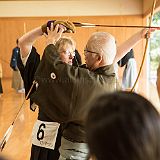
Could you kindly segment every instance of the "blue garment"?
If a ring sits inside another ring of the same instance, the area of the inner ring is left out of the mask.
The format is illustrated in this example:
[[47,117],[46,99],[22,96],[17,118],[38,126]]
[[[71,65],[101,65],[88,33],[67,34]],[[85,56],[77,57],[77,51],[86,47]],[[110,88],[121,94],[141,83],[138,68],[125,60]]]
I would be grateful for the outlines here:
[[10,62],[10,67],[15,71],[17,71],[18,67],[17,69],[17,60],[18,56],[20,53],[20,48],[19,47],[15,47],[12,52],[12,56]]

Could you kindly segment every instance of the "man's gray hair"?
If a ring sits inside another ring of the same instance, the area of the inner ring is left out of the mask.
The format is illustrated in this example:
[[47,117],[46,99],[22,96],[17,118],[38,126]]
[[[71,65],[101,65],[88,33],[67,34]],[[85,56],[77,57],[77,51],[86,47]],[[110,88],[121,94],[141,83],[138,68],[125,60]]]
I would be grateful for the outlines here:
[[96,32],[92,34],[87,43],[87,48],[90,52],[91,51],[98,53],[103,56],[104,62],[105,62],[107,66],[108,65],[112,64],[116,54],[116,47],[115,38],[110,34],[106,32]]

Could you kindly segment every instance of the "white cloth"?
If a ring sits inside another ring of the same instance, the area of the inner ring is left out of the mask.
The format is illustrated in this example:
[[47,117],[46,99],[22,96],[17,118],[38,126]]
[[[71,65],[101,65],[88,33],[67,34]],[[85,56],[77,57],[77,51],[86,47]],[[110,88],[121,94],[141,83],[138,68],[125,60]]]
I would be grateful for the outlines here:
[[119,79],[118,72],[118,64],[116,62],[114,65],[115,75],[116,73],[116,78]]
[[23,65],[26,66],[27,61],[31,52],[31,49],[26,57],[22,57],[22,54],[20,54]]
[[16,90],[16,91],[24,89],[24,84],[19,70],[17,68],[17,71],[16,71],[13,70],[12,74],[13,72],[12,79],[12,88]]
[[[123,74],[122,83],[122,89],[125,90],[133,87],[134,84],[136,80],[137,76],[137,67],[136,62],[134,58],[130,58],[127,63],[124,70]],[[137,86],[136,85],[135,91],[137,90]]]
[[50,149],[53,149],[54,151],[56,139],[57,137],[58,131],[60,124],[56,122],[49,122],[37,120],[33,128],[32,135],[32,144],[34,144],[34,145]]
[[86,160],[88,155],[88,147],[87,143],[83,143],[73,142],[68,140],[63,137],[62,137],[61,141],[61,145],[59,149],[60,153],[60,157],[59,160],[67,160],[65,159],[72,160]]

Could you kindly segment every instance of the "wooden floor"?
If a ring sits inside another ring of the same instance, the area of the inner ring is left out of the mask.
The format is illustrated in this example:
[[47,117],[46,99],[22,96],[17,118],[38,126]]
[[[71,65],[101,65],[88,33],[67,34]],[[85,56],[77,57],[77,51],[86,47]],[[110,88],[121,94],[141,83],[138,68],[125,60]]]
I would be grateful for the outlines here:
[[[33,125],[37,117],[37,110],[36,112],[32,112],[29,108],[29,101],[26,101],[14,125],[13,131],[2,153],[3,155],[8,157],[9,159],[10,160],[29,160],[30,155],[31,141],[31,134]],[[3,80],[2,82],[4,93],[0,98],[0,141],[8,128],[12,123],[22,104],[24,99],[24,94],[22,93],[16,93],[16,91],[11,88],[11,80],[7,79],[9,80]]]
[[[8,157],[9,159],[10,160],[29,160],[30,155],[31,141],[31,134],[33,125],[37,117],[37,110],[36,112],[32,112],[29,108],[29,103],[27,100],[19,116],[14,125],[13,131],[11,136],[2,153],[3,155]],[[11,81],[10,79],[6,79],[2,81],[4,92],[4,93],[0,99],[0,140],[1,140],[4,134],[13,121],[17,113],[21,106],[24,99],[24,94],[20,93],[16,93],[16,91],[12,89],[11,88]],[[160,103],[159,103],[157,91],[156,92],[155,86],[151,85],[150,84],[149,95],[149,99],[155,104],[158,109],[159,111],[160,109]]]

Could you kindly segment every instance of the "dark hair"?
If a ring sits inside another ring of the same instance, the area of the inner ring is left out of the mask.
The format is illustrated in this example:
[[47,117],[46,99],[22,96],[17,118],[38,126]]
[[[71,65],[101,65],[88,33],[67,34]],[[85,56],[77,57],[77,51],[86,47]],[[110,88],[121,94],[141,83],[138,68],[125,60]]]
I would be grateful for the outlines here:
[[16,39],[16,43],[18,46],[19,40],[19,39]]
[[115,92],[117,93],[107,94],[102,96],[97,99],[91,107],[91,110],[89,111],[86,124],[87,138],[88,143],[91,155],[93,155],[99,160],[160,160],[160,115],[151,103],[143,97],[134,93],[124,92]]
[[0,160],[9,160],[5,158],[6,157],[0,156]]
[[72,62],[74,63],[71,65],[76,66],[77,66],[77,67],[81,65],[82,63],[81,57],[78,51],[78,50],[75,49],[75,55]]

